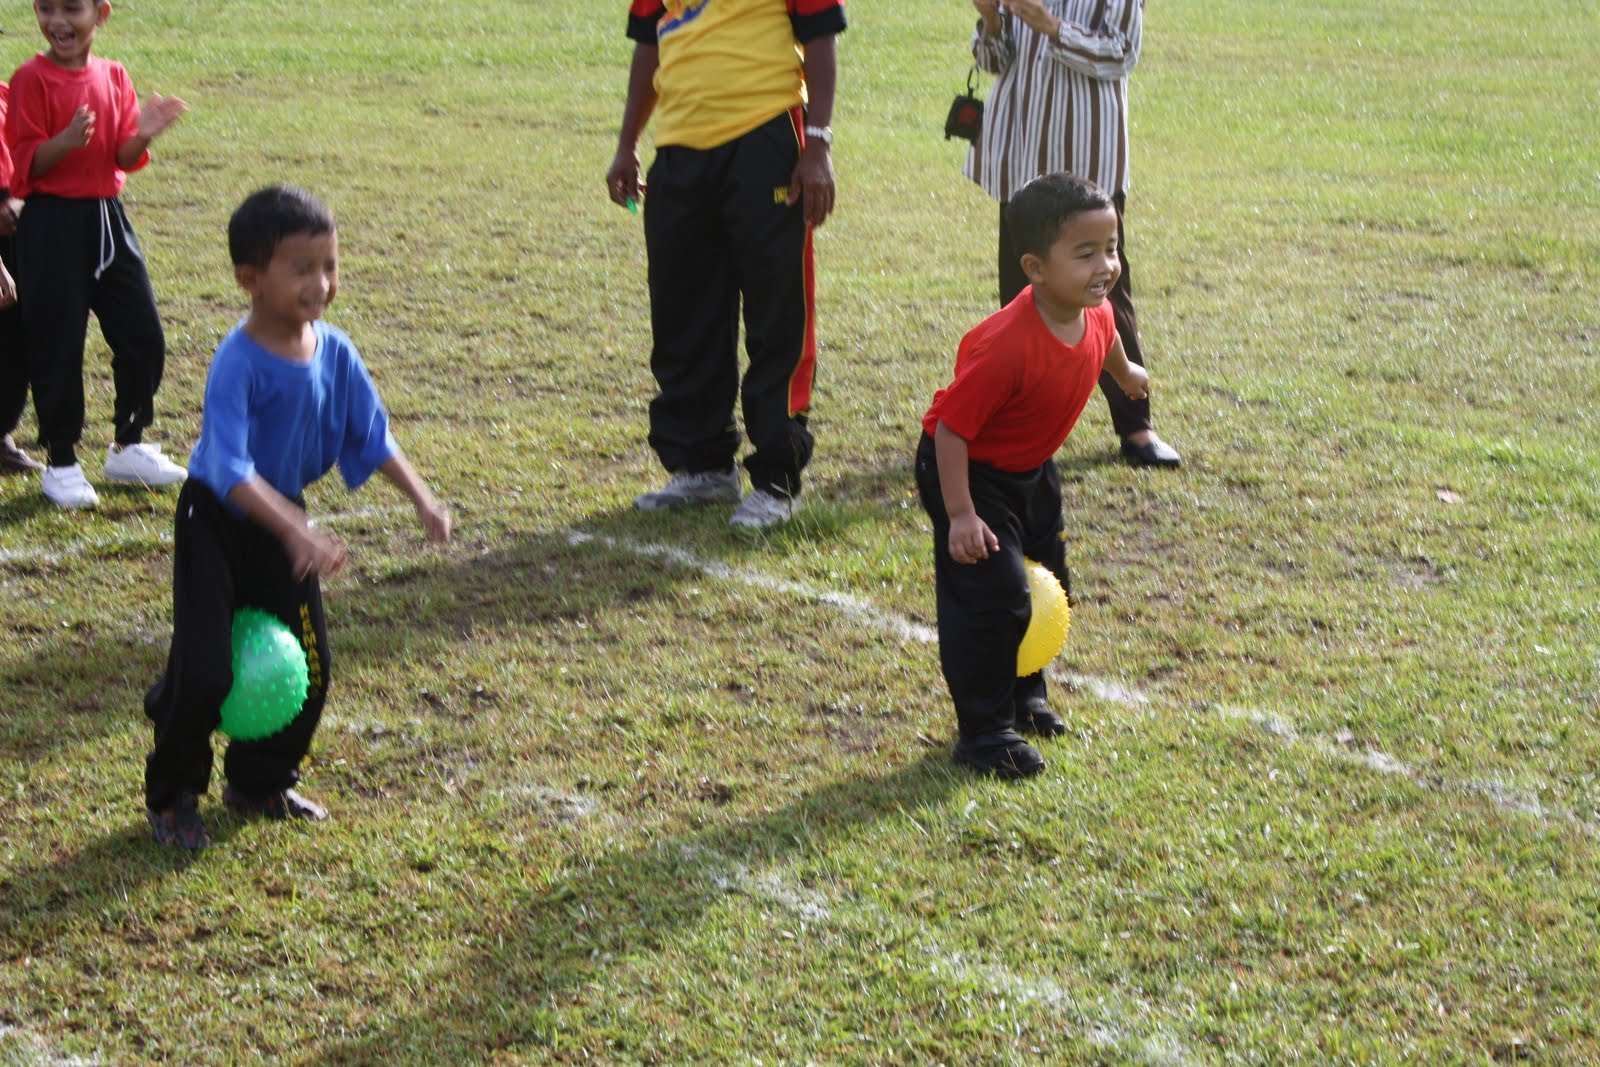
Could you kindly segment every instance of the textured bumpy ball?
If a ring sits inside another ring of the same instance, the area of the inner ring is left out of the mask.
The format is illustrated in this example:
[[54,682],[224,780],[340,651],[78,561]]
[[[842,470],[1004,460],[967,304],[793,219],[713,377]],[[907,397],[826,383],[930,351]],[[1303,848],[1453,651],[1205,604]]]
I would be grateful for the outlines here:
[[276,617],[256,608],[240,608],[233,619],[232,640],[233,686],[221,706],[221,731],[236,741],[258,740],[279,733],[297,716],[305,700],[310,682],[305,652],[292,630]]
[[1049,569],[1029,559],[1024,563],[1030,590],[1032,615],[1018,651],[1017,673],[1019,677],[1025,677],[1043,669],[1059,652],[1066,642],[1070,628],[1070,609],[1064,590]]

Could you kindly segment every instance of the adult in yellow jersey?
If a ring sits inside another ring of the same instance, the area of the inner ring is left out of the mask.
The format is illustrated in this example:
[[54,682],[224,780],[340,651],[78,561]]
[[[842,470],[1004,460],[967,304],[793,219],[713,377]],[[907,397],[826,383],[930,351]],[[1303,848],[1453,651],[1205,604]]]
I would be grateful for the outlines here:
[[[837,69],[836,37],[846,26],[842,0],[631,0],[627,32],[635,44],[617,151],[606,177],[609,196],[620,206],[643,205],[652,331],[651,369],[659,388],[651,403],[649,441],[670,476],[664,487],[636,497],[636,508],[654,511],[737,500],[730,522],[755,529],[788,521],[801,506],[801,474],[814,448],[807,421],[815,369],[814,278],[811,229],[824,223],[835,203],[830,128]],[[639,139],[654,115],[656,155],[644,183],[640,181]],[[750,449],[743,462],[751,489],[744,497],[735,461],[741,443],[735,402],[739,402]],[[737,345],[742,300],[748,368],[741,387]]]

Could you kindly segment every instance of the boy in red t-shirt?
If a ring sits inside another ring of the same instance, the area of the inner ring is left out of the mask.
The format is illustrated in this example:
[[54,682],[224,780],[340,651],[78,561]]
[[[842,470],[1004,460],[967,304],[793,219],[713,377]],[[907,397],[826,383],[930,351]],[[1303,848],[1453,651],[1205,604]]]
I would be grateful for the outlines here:
[[960,344],[953,383],[937,392],[925,420],[915,468],[922,503],[934,522],[936,596],[941,665],[956,708],[959,730],[954,758],[975,769],[1013,779],[1042,771],[1045,760],[1017,731],[1058,737],[1067,727],[1047,704],[1042,671],[1019,680],[1015,670],[1020,642],[1031,617],[1024,558],[1040,561],[1069,591],[1059,479],[1053,458],[1079,417],[1104,368],[1131,399],[1148,395],[1147,371],[1126,358],[1106,297],[1118,277],[1117,215],[1112,200],[1092,182],[1055,172],[1028,183],[1007,205],[1007,224],[1016,239],[1030,287],[967,334]]
[[11,79],[5,138],[13,160],[12,194],[28,201],[16,231],[18,296],[40,436],[50,455],[41,481],[46,496],[61,507],[83,508],[99,502],[75,457],[85,418],[82,364],[89,312],[93,310],[111,352],[115,394],[115,436],[103,470],[108,480],[168,486],[183,481],[186,472],[141,439],[153,416],[153,398],[164,369],[165,340],[142,252],[119,198],[127,173],[148,164],[148,145],[187,110],[182,99],[152,95],[142,109],[124,67],[90,54],[95,32],[110,16],[111,6],[103,0],[35,0],[34,11],[49,47],[19,68]]
[[[25,357],[21,342],[20,312],[16,305],[16,290],[11,270],[14,265],[13,239],[21,201],[13,201],[9,193],[12,167],[9,153],[0,137],[0,474],[41,471],[42,466],[16,445],[11,434],[17,427],[26,404],[28,385]],[[8,86],[0,81],[0,127],[3,127],[8,97]]]

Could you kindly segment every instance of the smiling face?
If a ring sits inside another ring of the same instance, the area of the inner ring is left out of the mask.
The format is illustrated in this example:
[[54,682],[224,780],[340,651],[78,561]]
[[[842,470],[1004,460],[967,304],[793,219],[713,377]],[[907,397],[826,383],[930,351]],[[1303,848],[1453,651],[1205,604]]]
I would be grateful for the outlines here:
[[34,9],[39,26],[49,45],[49,57],[60,66],[73,69],[84,67],[87,63],[96,30],[106,22],[111,12],[110,2],[96,2],[92,0],[35,0]]
[[1097,306],[1107,298],[1120,273],[1116,210],[1108,207],[1075,213],[1062,222],[1057,236],[1044,257],[1030,254],[1024,256],[1022,266],[1033,285],[1036,301],[1043,301],[1055,312],[1071,314],[1086,307]]
[[236,269],[239,283],[252,297],[252,320],[274,335],[293,333],[321,317],[335,298],[338,288],[338,250],[337,231],[323,233],[296,233],[287,235],[278,241],[266,266],[243,265]]

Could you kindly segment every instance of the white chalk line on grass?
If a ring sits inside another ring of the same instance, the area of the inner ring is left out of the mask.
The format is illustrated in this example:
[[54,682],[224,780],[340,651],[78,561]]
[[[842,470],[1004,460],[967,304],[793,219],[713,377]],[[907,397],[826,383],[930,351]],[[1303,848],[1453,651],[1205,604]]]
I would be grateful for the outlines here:
[[0,1022],[0,1051],[10,1049],[16,1055],[24,1057],[18,1061],[7,1059],[8,1062],[18,1062],[25,1067],[97,1067],[101,1060],[61,1056],[48,1046],[39,1036]]
[[[1117,989],[1106,990],[1086,1003],[1053,978],[1023,975],[997,964],[973,959],[924,939],[918,944],[928,960],[926,968],[931,975],[980,986],[998,999],[1043,1006],[1059,1018],[1074,1017],[1087,1041],[1098,1048],[1115,1049],[1142,1062],[1165,1067],[1175,1067],[1199,1061],[1163,1024],[1158,1009],[1145,999]],[[759,872],[712,849],[691,844],[680,850],[681,859],[699,868],[707,882],[719,891],[752,899],[758,906],[779,908],[794,916],[793,930],[778,926],[780,935],[790,939],[806,938],[815,929],[831,927],[849,937],[848,919],[828,896],[818,890],[791,885],[776,872]],[[863,913],[875,930],[894,924],[870,901],[853,899],[847,909]]]
[[[1428,773],[1379,750],[1355,748],[1345,741],[1316,734],[1304,734],[1279,713],[1218,705],[1210,709],[1223,718],[1252,725],[1286,747],[1308,749],[1333,761],[1383,775],[1397,776],[1422,789],[1440,793],[1481,797],[1499,810],[1544,821],[1564,821],[1592,837],[1600,837],[1600,825],[1574,811],[1544,805],[1536,796],[1499,780],[1453,780]],[[903,642],[937,643],[936,630],[879,608],[860,597],[703,558],[676,546],[654,543],[641,543],[580,530],[568,530],[567,542],[575,547],[594,542],[643,558],[656,559],[712,577],[829,606],[848,618],[885,632]],[[1149,695],[1116,681],[1050,668],[1049,677],[1112,704],[1137,708],[1153,703]]]

